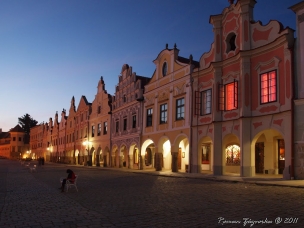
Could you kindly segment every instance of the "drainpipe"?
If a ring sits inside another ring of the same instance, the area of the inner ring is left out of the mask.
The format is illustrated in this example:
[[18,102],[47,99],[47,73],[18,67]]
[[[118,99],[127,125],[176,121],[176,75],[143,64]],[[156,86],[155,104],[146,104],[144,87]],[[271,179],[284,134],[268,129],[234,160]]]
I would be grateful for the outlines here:
[[[292,95],[291,102],[292,100],[291,109],[291,129],[292,127],[291,134],[291,158],[290,173],[290,177],[293,181],[294,177],[294,131],[295,129],[294,124],[295,124],[294,117],[295,111],[294,113],[295,89],[295,85],[294,85],[295,80],[292,81],[294,81],[292,84],[291,82],[292,90]],[[294,54],[295,52],[293,50],[294,46],[293,48],[290,48],[291,56],[291,74],[293,79],[295,78],[293,67],[294,65],[295,67],[294,60]]]
[[193,155],[192,147],[193,149],[192,142],[193,135],[192,131],[193,113],[193,86],[192,69],[192,62],[193,58],[191,54],[189,58],[190,60],[190,94],[189,98],[190,110],[190,139],[189,152],[190,159],[188,169],[188,173],[192,173],[192,168],[193,162],[192,163]]

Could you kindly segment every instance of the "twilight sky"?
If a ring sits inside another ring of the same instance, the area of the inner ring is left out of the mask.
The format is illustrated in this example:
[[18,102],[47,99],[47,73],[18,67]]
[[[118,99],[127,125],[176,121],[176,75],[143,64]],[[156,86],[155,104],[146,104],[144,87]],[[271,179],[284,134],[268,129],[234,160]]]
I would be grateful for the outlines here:
[[[166,43],[172,48],[175,42],[180,51],[179,55],[188,58],[191,53],[198,62],[203,53],[209,51],[213,40],[213,34],[212,27],[209,23],[209,16],[221,13],[224,8],[229,6],[228,0],[41,0],[0,0],[0,128],[4,131],[8,131],[18,124],[18,118],[27,113],[40,123],[48,121],[50,117],[54,119],[56,111],[60,114],[63,109],[69,110],[73,95],[77,109],[81,95],[85,95],[89,102],[93,102],[97,90],[97,86],[100,76],[104,77],[106,90],[113,95],[123,64],[128,63],[138,75],[151,77],[155,69],[153,61],[165,47]],[[254,10],[254,20],[259,20],[265,25],[271,20],[281,21],[284,27],[288,26],[294,29],[296,23],[295,14],[288,8],[302,0],[257,0]]]

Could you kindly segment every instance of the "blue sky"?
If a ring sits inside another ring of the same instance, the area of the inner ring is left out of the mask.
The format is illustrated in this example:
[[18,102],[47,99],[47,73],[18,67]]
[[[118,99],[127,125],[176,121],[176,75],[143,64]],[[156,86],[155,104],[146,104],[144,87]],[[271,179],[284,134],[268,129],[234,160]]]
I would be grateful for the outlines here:
[[[167,43],[171,49],[175,42],[180,50],[179,56],[188,57],[191,53],[197,62],[202,54],[209,51],[213,38],[212,27],[209,23],[209,16],[221,13],[223,9],[229,5],[228,0],[77,0],[0,0],[0,128],[4,131],[8,131],[18,123],[18,118],[27,113],[40,123],[49,121],[50,116],[53,120],[56,112],[61,113],[62,109],[69,110],[71,100],[74,95],[77,107],[81,96],[85,95],[89,102],[93,102],[96,93],[99,79],[103,75],[108,93],[114,95],[114,90],[123,64],[128,63],[138,75],[151,77],[155,69],[154,60]],[[295,29],[295,14],[288,8],[301,0],[257,0],[254,10],[254,19],[266,24],[271,20],[277,20],[283,23],[284,27],[288,26]]]

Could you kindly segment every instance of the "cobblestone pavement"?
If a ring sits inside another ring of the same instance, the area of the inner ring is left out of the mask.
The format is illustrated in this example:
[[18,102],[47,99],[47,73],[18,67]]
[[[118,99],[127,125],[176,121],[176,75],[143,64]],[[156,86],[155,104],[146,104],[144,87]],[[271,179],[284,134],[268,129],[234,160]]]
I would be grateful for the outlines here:
[[[79,192],[72,189],[62,194],[59,189],[60,185],[59,178],[66,175],[67,166],[48,163],[35,172],[31,173],[17,161],[0,160],[0,204],[1,216],[0,227],[110,227],[203,227],[304,227],[304,216],[303,188],[297,188],[261,185],[251,183],[214,181],[200,178],[185,178],[171,177],[88,167],[69,167],[80,177],[77,184]],[[249,223],[244,224],[246,217]]]

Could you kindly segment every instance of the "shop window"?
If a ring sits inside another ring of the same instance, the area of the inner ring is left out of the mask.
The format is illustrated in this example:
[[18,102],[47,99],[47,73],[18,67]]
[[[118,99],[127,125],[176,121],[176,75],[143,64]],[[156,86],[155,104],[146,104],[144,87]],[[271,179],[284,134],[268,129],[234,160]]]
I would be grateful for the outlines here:
[[225,151],[226,157],[226,165],[240,165],[240,147],[237,145],[234,144],[232,145],[227,146]]
[[261,74],[260,77],[260,86],[261,102],[262,104],[266,103],[275,102],[277,99],[277,82],[276,71],[272,71],[270,72]]
[[212,103],[211,98],[212,98],[211,91],[213,90],[209,89],[208,90],[202,91],[200,97],[201,97],[200,101],[201,99],[201,109],[200,111],[201,115],[206,115],[211,113],[211,101]]
[[145,154],[145,165],[148,166],[152,164],[152,152],[150,148],[147,148]]
[[279,174],[283,174],[285,167],[285,144],[284,139],[278,139],[278,170]]
[[220,84],[219,87],[219,110],[223,110],[225,111],[237,109],[238,105],[238,83],[239,82],[235,81],[224,85]]
[[152,122],[153,110],[154,109],[150,108],[148,109],[147,110],[147,116],[146,125],[147,127],[152,126]]
[[176,120],[179,120],[184,119],[184,98],[180,98],[182,99],[177,99],[176,102]]
[[285,144],[283,139],[279,139],[278,141],[279,153],[279,160],[285,160]]
[[202,144],[201,150],[202,156],[202,164],[210,164],[210,160],[211,146],[210,144]]

